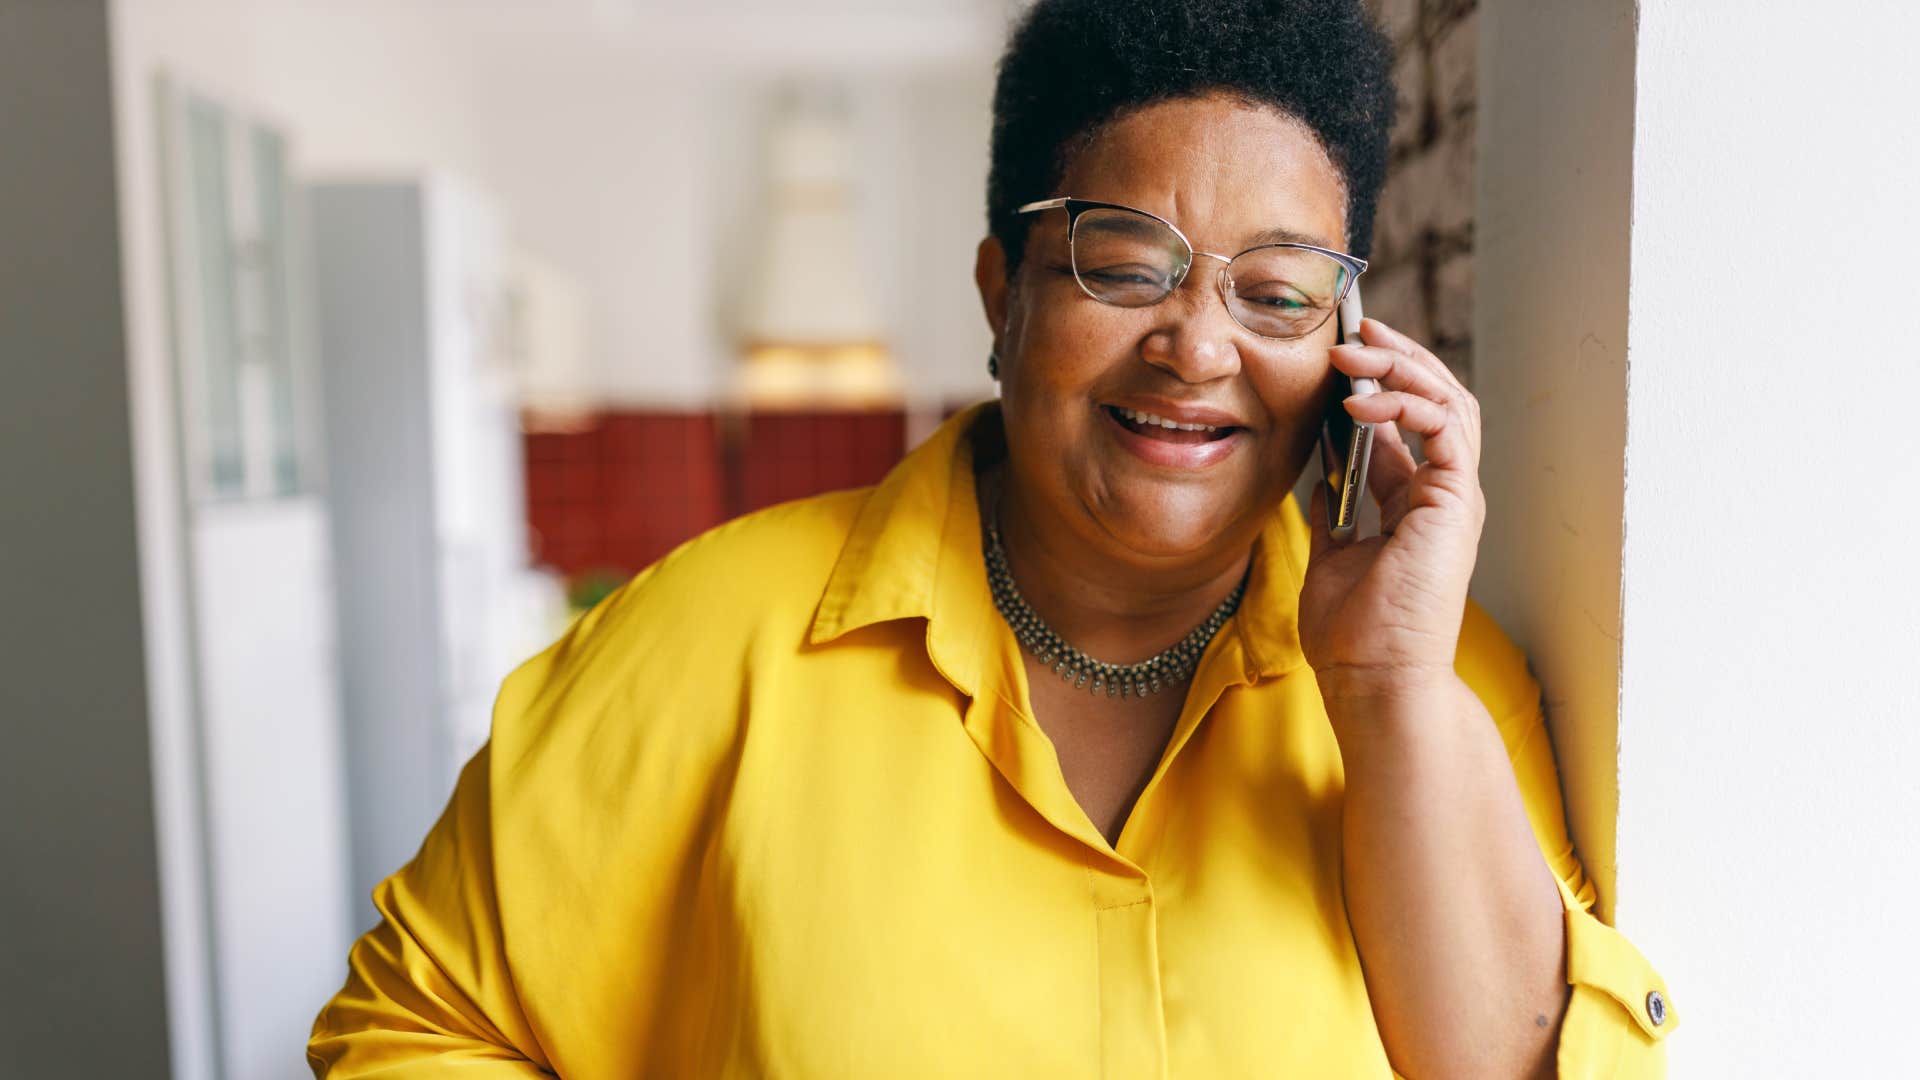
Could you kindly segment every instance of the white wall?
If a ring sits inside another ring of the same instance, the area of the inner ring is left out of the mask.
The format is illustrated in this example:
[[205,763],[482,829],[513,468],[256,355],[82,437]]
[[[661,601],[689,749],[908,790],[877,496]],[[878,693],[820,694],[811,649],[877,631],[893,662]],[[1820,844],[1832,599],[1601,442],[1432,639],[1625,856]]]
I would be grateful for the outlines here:
[[1904,974],[1920,947],[1909,910],[1920,881],[1910,854],[1920,846],[1920,681],[1912,674],[1920,637],[1920,456],[1912,449],[1910,403],[1920,396],[1920,339],[1904,323],[1913,301],[1920,143],[1910,46],[1920,35],[1920,10],[1887,2],[1829,6],[1817,15],[1785,4],[1496,0],[1483,6],[1477,378],[1488,418],[1485,472],[1492,512],[1476,585],[1534,656],[1546,687],[1578,840],[1608,887],[1618,922],[1664,973],[1684,1024],[1668,1043],[1674,1076],[1870,1076],[1910,1074],[1911,1002]]
[[472,103],[489,118],[491,144],[477,177],[505,208],[515,242],[577,275],[587,290],[588,396],[602,402],[698,405],[711,397],[721,348],[714,319],[713,175],[704,132],[711,95],[693,91],[681,72],[630,64],[614,53],[569,49],[477,58]]
[[1671,981],[1688,1026],[1671,1042],[1675,1076],[1857,1076],[1911,1074],[1912,993],[1904,974],[1920,950],[1910,906],[1920,887],[1920,791],[1912,764],[1920,758],[1920,456],[1912,443],[1912,403],[1920,397],[1920,339],[1910,325],[1920,244],[1920,145],[1912,45],[1920,36],[1920,9],[1886,0],[1810,10],[1796,5],[1644,0],[1640,6],[1634,172],[1619,830],[1622,917]]

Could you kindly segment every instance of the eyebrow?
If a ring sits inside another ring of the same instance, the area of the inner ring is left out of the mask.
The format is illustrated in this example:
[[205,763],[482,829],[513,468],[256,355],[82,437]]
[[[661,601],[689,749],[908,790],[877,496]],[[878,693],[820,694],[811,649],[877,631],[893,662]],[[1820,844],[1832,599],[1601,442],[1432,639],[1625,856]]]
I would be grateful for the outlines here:
[[1318,236],[1284,227],[1273,227],[1258,232],[1249,238],[1249,248],[1272,244],[1297,243],[1332,249],[1335,245]]

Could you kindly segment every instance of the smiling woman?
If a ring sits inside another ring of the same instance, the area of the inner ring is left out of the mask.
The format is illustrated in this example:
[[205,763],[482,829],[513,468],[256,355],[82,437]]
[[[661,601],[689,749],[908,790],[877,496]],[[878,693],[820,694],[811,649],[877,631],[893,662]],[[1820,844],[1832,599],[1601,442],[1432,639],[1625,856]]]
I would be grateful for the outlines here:
[[[1478,405],[1427,348],[1374,320],[1338,346],[1331,315],[1363,269],[1393,101],[1387,48],[1356,0],[1039,0],[1013,34],[998,80],[988,218],[975,269],[1003,395],[955,416],[876,487],[791,503],[713,530],[651,566],[506,682],[491,736],[418,856],[375,894],[385,921],[354,947],[348,984],[317,1019],[308,1055],[321,1075],[362,1076],[413,1063],[494,1063],[498,1075],[633,1076],[1651,1076],[1677,1016],[1658,977],[1627,941],[1589,914],[1594,896],[1566,834],[1554,762],[1526,661],[1466,596],[1482,523]],[[1331,407],[1379,427],[1370,487],[1382,510],[1382,535],[1335,542],[1321,492],[1305,515],[1289,496]],[[1348,379],[1365,377],[1385,389],[1342,402]],[[1423,436],[1426,461],[1408,453],[1399,426]]]

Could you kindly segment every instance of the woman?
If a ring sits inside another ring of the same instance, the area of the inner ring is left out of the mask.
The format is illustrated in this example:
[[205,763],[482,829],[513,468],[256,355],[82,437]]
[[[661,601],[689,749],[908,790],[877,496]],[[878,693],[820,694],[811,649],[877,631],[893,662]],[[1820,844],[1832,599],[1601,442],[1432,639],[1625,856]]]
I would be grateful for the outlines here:
[[[1568,843],[1551,752],[1526,662],[1466,596],[1482,519],[1475,400],[1422,345],[1373,320],[1338,348],[1331,313],[1366,251],[1392,107],[1388,49],[1355,0],[1039,0],[1013,35],[996,91],[988,228],[976,265],[1002,400],[958,414],[875,488],[794,502],[712,530],[646,570],[505,683],[492,733],[417,858],[375,891],[384,922],[354,946],[348,983],[318,1018],[308,1055],[323,1076],[424,1075],[459,1062],[479,1075],[652,1076],[1416,1076],[1651,1075],[1675,1018],[1658,977],[1623,938],[1588,914],[1593,894]],[[1384,392],[1335,406],[1380,426],[1370,485],[1382,508],[1383,536],[1331,542],[1322,492],[1303,517],[1289,496],[1345,375],[1381,379]],[[1416,465],[1395,425],[1420,433],[1427,460]]]

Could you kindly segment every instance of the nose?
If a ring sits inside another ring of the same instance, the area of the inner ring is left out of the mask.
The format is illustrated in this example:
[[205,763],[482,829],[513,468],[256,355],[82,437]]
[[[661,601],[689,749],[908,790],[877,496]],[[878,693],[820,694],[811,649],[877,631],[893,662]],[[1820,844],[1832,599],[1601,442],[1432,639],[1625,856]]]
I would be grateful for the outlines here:
[[[1190,383],[1202,383],[1239,373],[1240,359],[1236,341],[1240,329],[1227,307],[1223,276],[1227,259],[1196,251],[1193,265],[1177,289],[1153,308],[1160,318],[1141,346],[1144,360]],[[1219,266],[1201,261],[1217,259]]]

